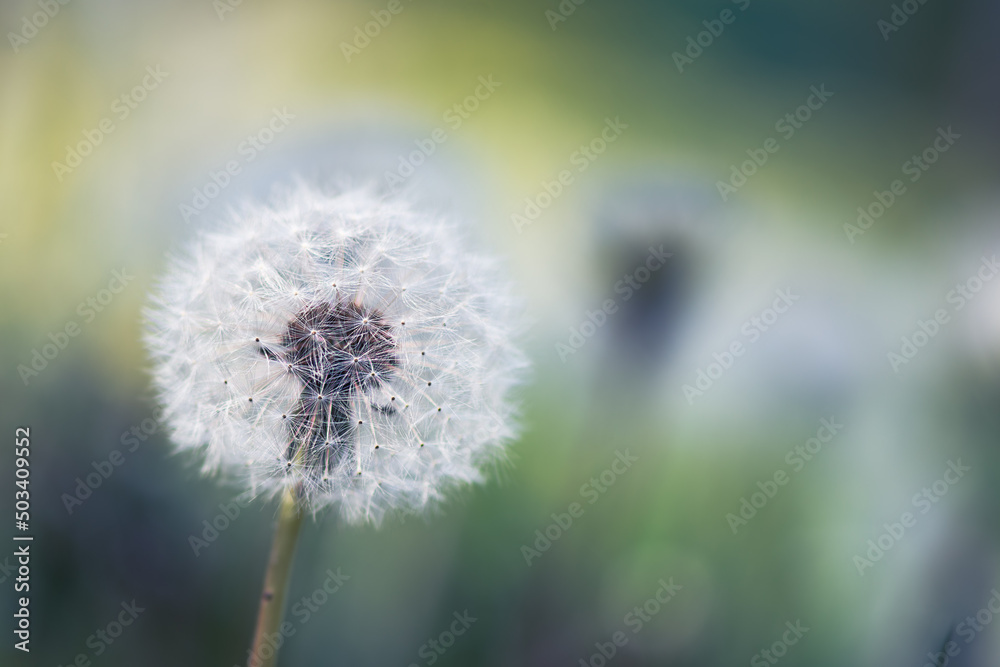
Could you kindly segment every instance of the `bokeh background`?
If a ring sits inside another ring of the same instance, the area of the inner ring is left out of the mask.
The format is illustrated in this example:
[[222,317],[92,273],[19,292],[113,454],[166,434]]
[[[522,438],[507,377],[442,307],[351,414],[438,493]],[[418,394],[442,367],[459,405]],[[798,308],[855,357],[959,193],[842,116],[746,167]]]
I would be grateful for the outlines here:
[[[974,280],[1000,247],[999,4],[987,0],[807,3],[784,1],[403,0],[367,44],[357,34],[388,10],[389,2],[71,0],[65,4],[4,0],[0,13],[5,42],[0,50],[0,389],[5,442],[25,424],[32,432],[32,652],[16,653],[7,627],[0,664],[69,665],[81,654],[95,665],[233,665],[245,663],[276,507],[252,503],[197,555],[190,543],[239,491],[199,477],[190,461],[174,456],[157,422],[141,341],[141,307],[167,253],[230,205],[296,179],[390,187],[386,177],[440,126],[448,136],[399,187],[427,207],[466,221],[483,245],[506,257],[533,323],[525,343],[536,369],[523,394],[524,432],[493,484],[465,492],[438,515],[388,524],[380,530],[344,527],[323,514],[303,532],[290,597],[292,603],[317,591],[332,568],[351,578],[287,640],[283,665],[603,665],[600,649],[620,630],[627,638],[608,665],[772,665],[760,651],[793,665],[923,665],[953,640],[949,665],[989,665],[1000,659],[1000,628],[988,606],[1000,581],[1000,455],[1000,281]],[[615,287],[661,245],[673,256],[627,300]],[[943,127],[961,136],[913,183],[903,164],[929,147]],[[824,417],[844,426],[800,471],[785,456],[815,435]],[[897,179],[907,188],[862,235],[844,230]],[[718,189],[771,136],[780,148],[733,194]],[[806,102],[812,86],[834,93],[790,138],[775,125]],[[71,321],[81,329],[35,376],[18,370]],[[779,288],[799,298],[753,342],[743,326],[771,305]],[[89,639],[133,599],[145,611],[109,646]],[[780,470],[788,479],[744,525],[727,518]],[[515,220],[563,169],[575,170],[573,181],[526,225]],[[573,154],[599,136],[608,118],[628,125],[581,173]],[[889,361],[939,308],[950,316],[906,364]],[[736,340],[746,349],[700,396],[684,392]],[[68,173],[55,166],[106,118],[115,127]],[[669,579],[683,588],[636,632],[633,614]],[[573,352],[560,348],[608,298],[619,308]],[[195,216],[183,212],[231,159],[242,168]],[[124,460],[79,505],[66,500],[115,450]],[[442,655],[427,646],[465,612],[477,619]],[[13,451],[0,455],[2,515],[13,516]],[[122,270],[135,277],[92,317],[85,306]],[[500,84],[456,125],[451,110],[490,77]],[[621,452],[638,460],[594,499],[593,484]],[[244,143],[268,125],[277,110],[295,117],[259,151]],[[0,551],[5,627],[14,608],[9,546]],[[585,510],[565,531],[551,525],[575,501]],[[909,510],[917,521],[898,539],[883,534]],[[952,484],[932,486],[958,460],[970,470]],[[795,645],[780,645],[788,623],[809,628]],[[889,548],[869,567],[858,566],[879,537]],[[165,73],[155,86],[133,95],[149,68]],[[545,530],[558,537],[534,557],[525,555]],[[679,68],[677,59],[700,34],[704,47]],[[959,310],[953,289],[980,287]],[[925,487],[935,501],[914,502]]]

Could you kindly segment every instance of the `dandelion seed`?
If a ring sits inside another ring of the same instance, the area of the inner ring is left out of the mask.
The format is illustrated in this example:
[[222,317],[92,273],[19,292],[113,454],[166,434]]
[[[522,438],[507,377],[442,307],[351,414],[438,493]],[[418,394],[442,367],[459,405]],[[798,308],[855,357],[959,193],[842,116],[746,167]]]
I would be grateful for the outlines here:
[[[154,362],[154,379],[176,447],[201,453],[206,471],[237,480],[246,489],[273,496],[296,488],[301,505],[312,512],[333,505],[348,523],[381,523],[386,515],[419,513],[440,502],[451,488],[482,481],[485,466],[498,460],[517,429],[510,393],[527,362],[511,340],[521,325],[508,288],[491,261],[468,251],[452,227],[397,200],[382,200],[363,190],[329,196],[302,185],[268,206],[247,206],[217,228],[201,233],[186,254],[172,260],[149,310],[146,341]],[[414,441],[415,424],[422,436]]]

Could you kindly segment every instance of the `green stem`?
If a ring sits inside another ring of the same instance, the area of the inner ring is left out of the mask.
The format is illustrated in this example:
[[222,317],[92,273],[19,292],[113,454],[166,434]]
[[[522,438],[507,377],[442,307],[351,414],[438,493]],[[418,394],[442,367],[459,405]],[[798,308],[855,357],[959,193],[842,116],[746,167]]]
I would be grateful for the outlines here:
[[253,643],[248,663],[248,667],[274,667],[277,662],[277,648],[285,639],[278,637],[279,629],[283,615],[285,598],[298,537],[303,519],[303,514],[299,506],[297,489],[289,488],[282,497],[275,534],[264,582]]

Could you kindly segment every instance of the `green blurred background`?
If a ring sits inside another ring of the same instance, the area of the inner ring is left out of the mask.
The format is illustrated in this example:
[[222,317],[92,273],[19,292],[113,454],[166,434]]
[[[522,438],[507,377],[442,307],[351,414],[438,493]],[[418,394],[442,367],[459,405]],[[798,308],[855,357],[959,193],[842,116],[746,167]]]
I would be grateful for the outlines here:
[[[8,1],[0,9],[7,44],[0,51],[0,287],[3,433],[27,424],[32,432],[32,652],[27,657],[3,642],[2,664],[69,665],[82,653],[96,665],[232,665],[245,663],[276,507],[254,502],[197,555],[190,544],[239,492],[197,475],[193,462],[174,456],[155,418],[141,336],[141,307],[167,253],[227,206],[294,179],[387,183],[385,176],[441,126],[447,136],[402,188],[424,205],[467,220],[483,243],[507,258],[534,324],[525,342],[536,368],[522,395],[525,432],[491,485],[466,491],[437,515],[371,529],[344,527],[323,514],[304,531],[289,600],[311,596],[338,567],[351,579],[288,638],[283,665],[768,665],[763,649],[795,665],[923,665],[951,639],[959,649],[948,665],[987,665],[1000,658],[1000,624],[961,625],[986,606],[1000,580],[997,434],[1000,357],[1000,291],[989,281],[960,311],[946,298],[1000,248],[999,194],[1000,6],[988,0],[901,2],[915,12],[891,32],[884,28],[896,10],[891,2],[520,1],[401,0],[388,15],[389,2],[139,2],[70,0],[33,32],[24,23],[45,9],[36,2]],[[844,230],[949,125],[961,137],[862,235]],[[693,402],[683,390],[734,340],[750,343],[741,326],[771,305],[779,288],[800,298]],[[527,226],[514,222],[611,118],[628,127]],[[951,318],[897,374],[886,359],[940,307]],[[674,255],[627,302],[614,286],[661,244]],[[907,510],[918,519],[871,568],[859,573],[855,559]],[[784,458],[832,416],[845,426],[800,472]],[[781,469],[791,477],[735,534],[727,517]],[[724,201],[718,185],[772,136],[781,147]],[[923,514],[911,499],[957,460],[971,469]],[[575,353],[560,355],[558,346],[610,297],[620,306]],[[90,638],[133,600],[146,611],[98,656]],[[185,221],[184,210],[231,159],[243,166],[206,209]],[[775,125],[807,100],[814,85],[834,93],[789,139]],[[683,588],[636,633],[626,619],[671,578]],[[53,168],[105,118],[115,126],[69,174]],[[19,371],[72,320],[81,330],[35,375]],[[118,449],[124,461],[80,504],[65,498]],[[266,127],[277,108],[295,116],[252,160],[243,143]],[[455,127],[445,114],[491,76],[500,85]],[[733,19],[679,72],[676,58],[727,9]],[[151,66],[167,75],[123,116],[115,100],[142,82]],[[592,484],[625,451],[638,460],[590,504]],[[427,647],[465,611],[477,619],[442,655]],[[90,318],[86,306],[122,268],[135,278]],[[0,456],[0,509],[13,513],[13,452]],[[14,609],[9,547],[0,552],[4,614]],[[810,630],[792,647],[770,649],[797,620]],[[550,528],[574,501],[585,509],[566,530]],[[546,529],[558,537],[534,559],[525,553]],[[607,660],[599,653],[620,629],[628,640]],[[390,15],[366,45],[356,31]]]

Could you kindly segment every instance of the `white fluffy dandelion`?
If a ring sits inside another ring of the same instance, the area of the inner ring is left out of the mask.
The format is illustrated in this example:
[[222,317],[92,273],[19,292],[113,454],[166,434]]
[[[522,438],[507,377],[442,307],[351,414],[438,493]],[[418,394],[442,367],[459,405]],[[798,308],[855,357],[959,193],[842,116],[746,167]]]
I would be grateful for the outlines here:
[[176,447],[201,453],[206,471],[237,478],[254,494],[276,495],[295,489],[300,506],[314,511],[334,504],[348,523],[380,523],[388,512],[418,512],[441,500],[450,488],[481,481],[484,467],[500,458],[516,430],[510,392],[526,363],[511,339],[518,327],[516,310],[494,262],[467,249],[453,227],[398,200],[383,200],[364,190],[328,196],[309,186],[299,186],[268,207],[246,207],[217,228],[201,233],[186,253],[171,262],[148,312],[147,344],[154,360],[154,379]]

